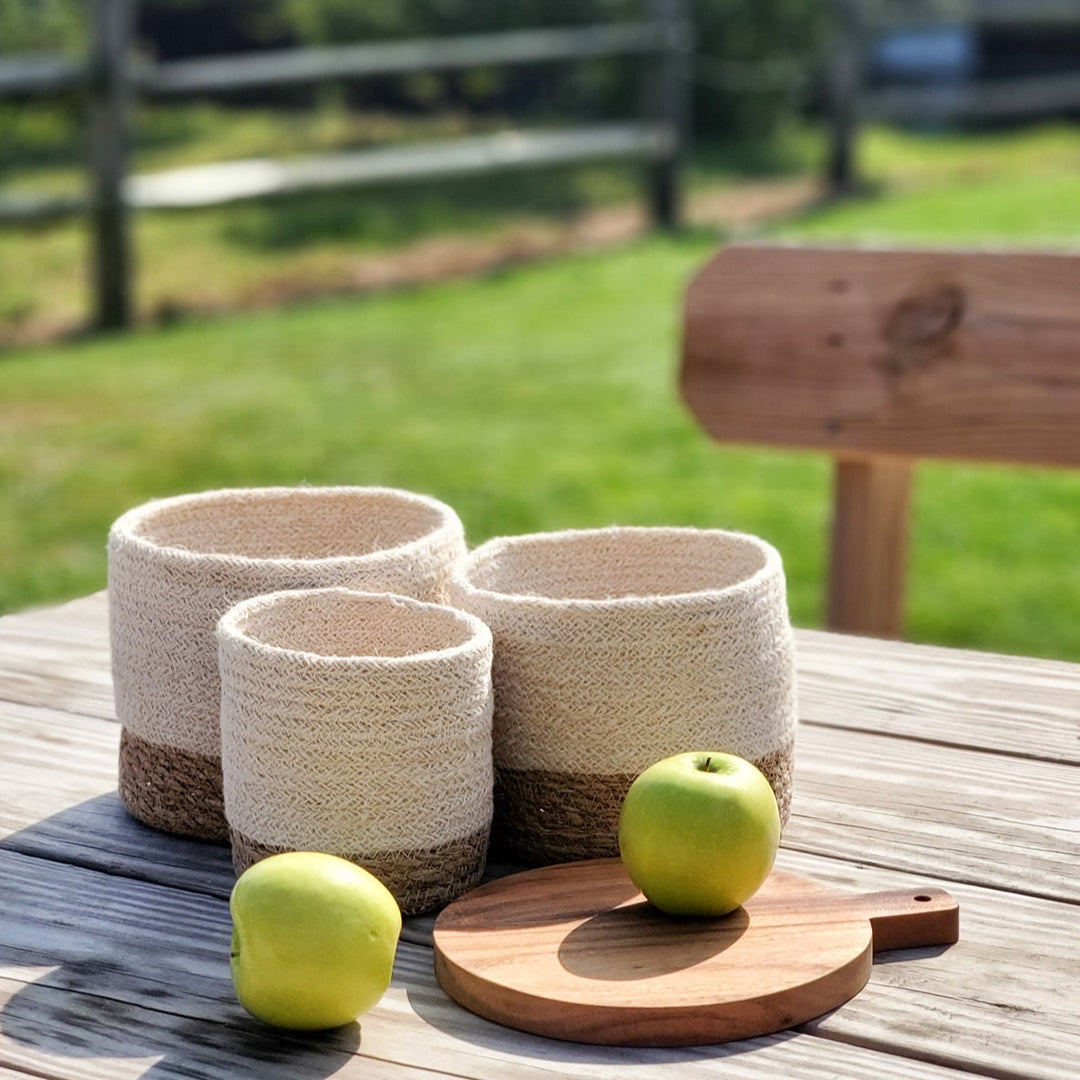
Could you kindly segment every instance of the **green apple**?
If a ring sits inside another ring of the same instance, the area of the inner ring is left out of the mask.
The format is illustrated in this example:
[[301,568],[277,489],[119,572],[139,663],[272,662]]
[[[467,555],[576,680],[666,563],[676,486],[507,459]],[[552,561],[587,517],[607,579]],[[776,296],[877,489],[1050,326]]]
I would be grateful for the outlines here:
[[779,844],[780,820],[776,798],[768,781],[752,763],[736,755],[719,752],[686,752],[666,758],[644,769],[631,786],[621,808],[618,839],[621,859],[633,883],[659,909],[673,915],[718,917],[735,910],[757,891],[773,867]]
[[234,925],[231,954],[232,978],[239,1002],[254,1016],[274,1026],[302,1030],[323,1029],[347,1024],[376,1004],[389,986],[402,920],[400,909],[392,893],[370,872],[340,857],[315,852],[292,852],[271,856],[250,866],[238,879],[231,894],[230,907]]

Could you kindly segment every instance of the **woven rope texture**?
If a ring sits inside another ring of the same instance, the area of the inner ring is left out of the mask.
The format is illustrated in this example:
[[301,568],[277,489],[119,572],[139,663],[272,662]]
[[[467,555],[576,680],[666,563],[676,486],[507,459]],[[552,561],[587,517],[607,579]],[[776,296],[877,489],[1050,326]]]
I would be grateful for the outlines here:
[[466,552],[461,522],[450,507],[424,496],[383,487],[227,489],[160,500],[132,509],[115,522],[109,536],[109,594],[114,688],[117,714],[127,736],[121,748],[121,797],[134,816],[161,829],[186,835],[224,839],[227,832],[221,800],[218,659],[214,631],[219,617],[239,600],[278,590],[347,585],[434,601],[443,600],[450,571]]
[[283,850],[319,850],[353,859],[383,879],[407,914],[429,909],[454,897],[477,881],[484,868],[492,811],[492,645],[490,631],[481,621],[454,609],[393,596],[336,589],[276,593],[242,602],[222,617],[218,632],[222,694],[221,722],[225,809],[238,871],[263,855]]
[[488,541],[461,562],[450,583],[451,602],[487,622],[494,635],[496,809],[494,828],[503,856],[538,863],[617,854],[617,816],[630,781],[651,763],[676,752],[701,749],[733,752],[759,764],[774,787],[784,822],[789,813],[796,718],[793,644],[781,560],[774,548],[756,537],[718,530],[628,527],[519,536]]

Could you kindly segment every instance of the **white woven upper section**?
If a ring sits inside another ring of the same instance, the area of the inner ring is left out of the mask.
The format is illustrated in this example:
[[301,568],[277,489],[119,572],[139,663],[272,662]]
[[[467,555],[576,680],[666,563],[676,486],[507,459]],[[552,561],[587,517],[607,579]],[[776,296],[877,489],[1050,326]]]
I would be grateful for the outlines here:
[[794,652],[781,559],[774,547],[753,536],[719,530],[624,527],[528,535],[492,540],[476,549],[453,573],[449,590],[451,602],[485,621],[494,633],[495,763],[499,768],[607,775],[636,773],[660,758],[686,750],[725,750],[753,760],[790,746],[796,723]]
[[243,602],[225,614],[218,627],[222,684],[222,760],[226,819],[247,838],[271,846],[348,853],[416,852],[471,835],[490,825],[492,811],[491,682],[492,638],[486,625],[465,613],[400,597],[338,589],[277,593]]
[[346,585],[437,601],[444,599],[447,576],[466,552],[462,524],[451,507],[428,497],[394,489],[359,487],[299,487],[222,490],[153,501],[130,511],[116,521],[109,535],[109,597],[114,688],[118,718],[131,732],[155,744],[211,756],[218,755],[220,690],[214,632],[219,617],[237,601],[277,590]]

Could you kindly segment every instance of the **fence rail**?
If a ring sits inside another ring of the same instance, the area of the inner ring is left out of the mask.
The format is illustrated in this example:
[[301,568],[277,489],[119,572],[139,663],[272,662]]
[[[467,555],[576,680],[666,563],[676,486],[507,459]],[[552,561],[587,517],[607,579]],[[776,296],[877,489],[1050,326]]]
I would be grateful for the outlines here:
[[546,29],[365,45],[273,51],[263,53],[172,62],[146,67],[135,76],[140,90],[148,94],[165,95],[229,91],[261,86],[299,84],[346,78],[358,78],[499,65],[581,60],[606,56],[657,53],[667,44],[668,27],[662,22],[642,22],[623,25],[605,25],[566,29]]
[[[198,206],[327,188],[458,176],[503,169],[523,169],[617,159],[638,160],[648,165],[649,204],[655,224],[672,228],[679,219],[678,174],[688,106],[687,79],[692,33],[682,0],[643,0],[644,17],[635,22],[321,48],[304,48],[160,63],[137,63],[132,55],[135,0],[91,0],[92,49],[83,61],[53,56],[30,56],[0,61],[0,97],[22,97],[77,92],[86,106],[90,136],[87,196],[10,196],[0,201],[0,221],[24,222],[88,212],[92,224],[94,323],[101,328],[122,328],[132,322],[129,216],[131,209]],[[414,73],[549,62],[573,62],[608,56],[652,57],[655,61],[645,66],[642,116],[636,120],[552,131],[520,132],[301,159],[225,162],[145,176],[129,176],[127,151],[132,103],[136,97],[162,98]]]
[[943,22],[977,24],[981,26],[1013,26],[1019,24],[1061,24],[1080,21],[1080,7],[1075,0],[921,0],[893,0],[868,10],[874,25],[880,28],[909,26],[913,23]]
[[1080,107],[1080,72],[1040,76],[1013,77],[980,84],[966,83],[955,86],[906,87],[900,90],[882,90],[868,96],[865,113],[887,120],[961,120],[1021,117],[1063,109]]
[[64,57],[50,56],[29,56],[0,61],[0,96],[51,94],[73,89],[85,89],[89,81],[89,69],[87,64]]
[[952,83],[892,86],[870,89],[866,84],[865,69],[869,43],[878,35],[887,31],[940,26],[983,28],[1074,26],[1080,23],[1080,4],[1073,0],[962,0],[870,7],[860,0],[833,0],[834,33],[827,66],[827,82],[830,100],[831,128],[828,180],[834,191],[841,193],[859,187],[854,153],[859,126],[868,119],[956,121],[1024,117],[1056,110],[1080,108],[1080,71],[986,79],[966,79]]

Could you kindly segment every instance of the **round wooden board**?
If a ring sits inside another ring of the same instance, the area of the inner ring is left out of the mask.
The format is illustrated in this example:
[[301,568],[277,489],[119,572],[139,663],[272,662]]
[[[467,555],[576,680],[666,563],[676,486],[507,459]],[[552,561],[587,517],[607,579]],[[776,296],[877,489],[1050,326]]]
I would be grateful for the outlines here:
[[951,910],[955,926],[955,905],[945,893],[845,895],[796,875],[775,870],[746,906],[721,919],[683,919],[666,916],[647,903],[629,880],[618,858],[566,864],[524,872],[483,885],[447,907],[435,922],[435,971],[444,990],[467,1009],[508,1026],[547,1036],[590,1043],[665,1046],[717,1043],[781,1030],[817,1016],[849,999],[865,985],[871,971],[873,946],[872,914],[897,927],[909,920],[916,933],[901,934],[902,944],[933,943],[949,932],[930,928],[925,909]]

